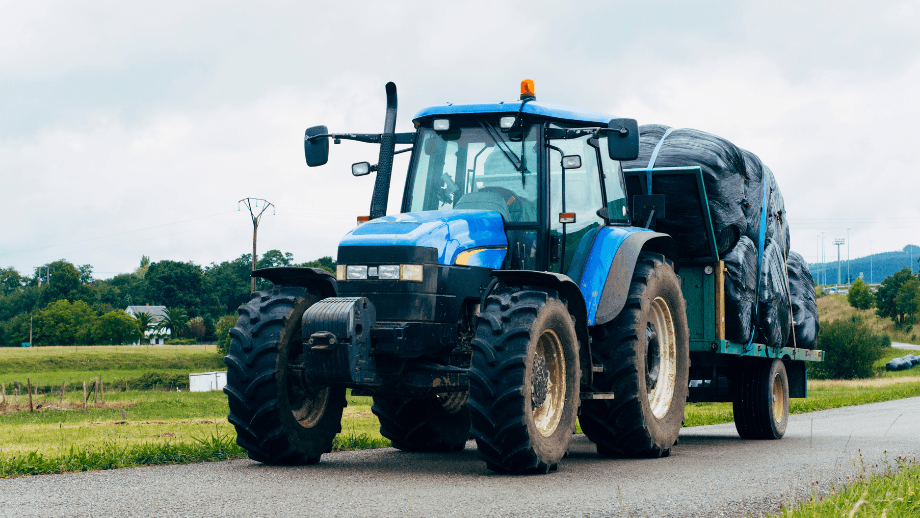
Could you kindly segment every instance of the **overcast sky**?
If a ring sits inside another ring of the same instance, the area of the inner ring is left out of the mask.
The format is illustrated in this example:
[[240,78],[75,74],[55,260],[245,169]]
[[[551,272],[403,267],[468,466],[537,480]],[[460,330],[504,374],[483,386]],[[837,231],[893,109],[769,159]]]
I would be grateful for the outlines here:
[[[301,143],[305,127],[325,123],[332,131],[379,132],[383,128],[385,82],[394,80],[399,90],[398,130],[409,131],[414,113],[433,104],[517,100],[520,79],[534,78],[538,100],[718,134],[759,155],[779,179],[792,227],[792,248],[815,262],[817,235],[825,231],[828,258],[836,255],[832,242],[850,229],[851,257],[891,250],[920,242],[920,144],[920,1],[834,1],[822,2],[255,2],[4,2],[0,22],[0,194],[0,265],[31,274],[33,267],[62,258],[77,264],[92,264],[99,279],[134,270],[142,256],[207,264],[233,259],[251,250],[252,226],[248,212],[237,212],[239,198],[264,197],[275,205],[259,226],[259,250],[281,249],[304,261],[335,254],[338,240],[368,208],[374,177],[352,178],[349,163],[376,159],[378,146],[349,142],[333,147],[328,166],[307,169]],[[398,211],[408,157],[397,158],[389,211]]]

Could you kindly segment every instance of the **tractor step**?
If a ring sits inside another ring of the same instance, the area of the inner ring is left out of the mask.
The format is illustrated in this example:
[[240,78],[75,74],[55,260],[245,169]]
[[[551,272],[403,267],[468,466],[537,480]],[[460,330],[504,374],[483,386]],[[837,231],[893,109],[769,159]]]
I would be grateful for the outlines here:
[[614,399],[614,392],[581,392],[580,396],[582,400],[593,400],[610,399]]

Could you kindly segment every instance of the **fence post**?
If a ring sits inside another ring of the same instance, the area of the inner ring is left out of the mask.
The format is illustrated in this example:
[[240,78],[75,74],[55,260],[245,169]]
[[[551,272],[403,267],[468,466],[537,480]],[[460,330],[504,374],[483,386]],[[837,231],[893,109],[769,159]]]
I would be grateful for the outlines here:
[[31,383],[30,378],[27,378],[27,382],[29,397],[29,404],[30,412],[34,412],[32,396],[32,387]]
[[94,379],[93,385],[93,389],[94,405],[98,405],[98,379],[100,378],[96,377],[98,378]]
[[88,399],[87,389],[85,380],[84,382],[83,380],[83,397],[84,395],[83,407],[84,411],[86,408],[86,403]]
[[4,413],[6,410],[7,402],[6,400],[5,383],[1,383],[3,384],[0,384],[0,394],[2,394],[2,402],[0,402],[0,406],[2,406]]
[[14,402],[18,411],[18,403],[19,387],[19,383],[18,381],[14,381]]
[[66,388],[66,382],[65,380],[62,384],[62,391],[60,400],[60,404],[63,408],[63,401]]
[[104,384],[102,380],[102,376],[100,374],[99,378],[100,382],[100,390],[101,402],[104,407]]

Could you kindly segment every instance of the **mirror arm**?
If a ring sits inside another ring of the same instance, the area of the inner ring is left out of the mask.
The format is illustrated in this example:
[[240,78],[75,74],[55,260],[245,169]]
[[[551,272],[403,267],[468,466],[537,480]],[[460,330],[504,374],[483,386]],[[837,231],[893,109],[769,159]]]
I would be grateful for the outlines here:
[[[321,138],[333,138],[335,143],[339,143],[341,139],[357,141],[367,143],[380,143],[381,134],[356,134],[352,133],[340,134],[329,133],[311,136],[307,140],[313,140]],[[416,132],[409,132],[405,133],[395,133],[395,143],[400,144],[413,144]]]

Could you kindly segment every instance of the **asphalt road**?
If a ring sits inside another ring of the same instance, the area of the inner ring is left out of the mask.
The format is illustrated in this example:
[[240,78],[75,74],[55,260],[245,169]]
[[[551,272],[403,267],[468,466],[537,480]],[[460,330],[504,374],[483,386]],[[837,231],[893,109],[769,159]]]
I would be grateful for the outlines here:
[[386,516],[411,517],[434,516],[591,516],[752,516],[778,511],[780,504],[822,491],[856,473],[861,462],[875,467],[894,462],[897,456],[920,457],[920,397],[896,401],[791,416],[786,437],[780,441],[742,441],[731,424],[687,428],[669,458],[654,460],[613,460],[600,458],[585,437],[577,436],[557,472],[542,476],[507,476],[491,474],[476,458],[472,441],[464,452],[455,454],[411,454],[385,449],[330,454],[314,467],[277,468],[244,461],[153,467],[0,480],[0,516]]
[[907,350],[920,350],[920,345],[909,344],[905,343],[892,342],[891,346],[895,348],[897,348]]

